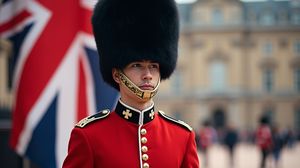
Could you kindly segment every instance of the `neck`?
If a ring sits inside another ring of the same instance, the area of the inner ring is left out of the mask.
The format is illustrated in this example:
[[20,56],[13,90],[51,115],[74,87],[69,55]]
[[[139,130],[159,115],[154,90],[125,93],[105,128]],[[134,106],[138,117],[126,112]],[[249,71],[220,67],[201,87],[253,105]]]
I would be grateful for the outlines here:
[[152,99],[148,101],[142,101],[142,100],[138,102],[134,101],[129,101],[132,99],[122,99],[122,98],[121,96],[120,101],[123,103],[140,111],[142,111],[148,108],[154,104],[154,101],[153,103]]

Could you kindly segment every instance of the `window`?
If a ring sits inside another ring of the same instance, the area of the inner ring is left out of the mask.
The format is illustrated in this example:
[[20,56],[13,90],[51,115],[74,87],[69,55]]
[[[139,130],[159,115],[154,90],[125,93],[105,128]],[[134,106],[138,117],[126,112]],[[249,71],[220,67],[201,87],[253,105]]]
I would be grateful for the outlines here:
[[300,25],[300,12],[296,12],[292,13],[292,14],[291,18],[292,24],[299,25]]
[[223,23],[223,15],[222,11],[218,8],[215,8],[213,11],[212,16],[212,21],[213,25],[219,25]]
[[297,92],[300,92],[300,68],[295,68],[294,71],[294,87]]
[[173,78],[173,82],[171,83],[172,87],[172,92],[176,92],[175,93],[181,92],[182,88],[182,81],[183,83],[181,72],[177,71],[175,71],[174,74]]
[[288,20],[288,12],[284,9],[280,9],[280,11],[278,13],[278,20],[279,24],[283,24],[281,25],[286,24],[287,24]]
[[226,125],[226,116],[224,110],[220,108],[218,108],[214,110],[213,113],[213,123],[216,128],[224,128]]
[[295,126],[296,130],[300,130],[300,107],[297,107],[295,110],[295,121],[294,119],[295,122]]
[[211,65],[210,69],[211,83],[212,89],[215,91],[221,91],[225,90],[226,86],[226,67],[224,63],[220,61],[214,61]]
[[257,20],[257,13],[254,11],[249,11],[247,16],[248,20],[247,22],[249,22],[251,24],[256,24]]
[[260,18],[260,24],[263,25],[274,25],[275,23],[275,18],[273,14],[271,13],[273,12],[266,12],[262,13],[262,14]]
[[271,56],[273,52],[273,46],[271,42],[266,42],[263,46],[263,55],[266,56]]
[[300,40],[296,40],[294,44],[294,51],[296,56],[300,56]]
[[273,80],[274,76],[273,78],[274,73],[273,75],[273,70],[269,69],[265,69],[263,72],[263,89],[268,92],[271,92],[273,89],[273,84],[274,78]]

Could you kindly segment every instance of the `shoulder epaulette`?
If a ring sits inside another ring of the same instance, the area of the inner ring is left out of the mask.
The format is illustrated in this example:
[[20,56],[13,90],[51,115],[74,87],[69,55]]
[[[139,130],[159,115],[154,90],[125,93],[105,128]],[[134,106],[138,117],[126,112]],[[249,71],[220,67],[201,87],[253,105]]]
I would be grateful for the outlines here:
[[89,116],[85,118],[84,118],[77,123],[76,126],[77,127],[83,128],[84,127],[88,124],[96,120],[102,119],[106,117],[110,114],[110,110],[106,109],[107,110],[103,110],[93,115]]
[[162,111],[158,111],[161,116],[166,119],[180,125],[180,126],[184,126],[182,127],[189,129],[187,130],[191,131],[194,129],[186,123],[180,120],[175,119],[167,115]]

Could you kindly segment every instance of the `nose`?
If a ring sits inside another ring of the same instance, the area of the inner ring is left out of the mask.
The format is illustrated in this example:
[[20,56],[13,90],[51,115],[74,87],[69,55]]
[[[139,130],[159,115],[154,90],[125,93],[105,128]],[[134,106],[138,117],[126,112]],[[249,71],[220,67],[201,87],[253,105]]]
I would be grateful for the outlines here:
[[143,77],[144,80],[152,80],[152,74],[150,69],[148,68],[144,68]]

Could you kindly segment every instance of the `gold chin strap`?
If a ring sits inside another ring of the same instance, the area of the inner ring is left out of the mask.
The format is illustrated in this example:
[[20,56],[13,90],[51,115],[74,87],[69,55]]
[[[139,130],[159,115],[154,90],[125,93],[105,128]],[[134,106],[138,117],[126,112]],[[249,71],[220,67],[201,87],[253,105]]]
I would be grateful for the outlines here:
[[119,76],[122,83],[131,91],[141,99],[148,100],[155,96],[158,90],[158,88],[160,84],[160,79],[158,82],[156,86],[153,90],[149,91],[151,90],[143,90],[141,89],[132,82],[123,72],[119,71]]

